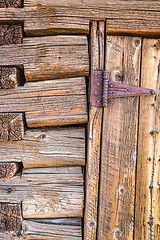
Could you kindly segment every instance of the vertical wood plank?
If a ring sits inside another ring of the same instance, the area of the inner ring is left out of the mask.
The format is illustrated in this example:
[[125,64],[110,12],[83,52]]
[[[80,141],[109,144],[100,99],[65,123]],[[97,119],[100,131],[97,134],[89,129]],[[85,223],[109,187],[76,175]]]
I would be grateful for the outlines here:
[[135,218],[135,240],[147,240],[145,239],[154,240],[160,240],[160,193],[159,189],[160,179],[160,137],[159,133],[160,129],[160,95],[159,91],[160,71],[160,41],[155,39],[143,39],[142,56],[142,67],[141,86],[149,88],[150,87],[156,91],[155,96],[144,96],[140,98],[139,130],[138,147],[137,169],[136,190]]
[[[102,116],[102,107],[90,107],[89,114],[88,137],[88,149],[86,169],[86,202],[85,206],[84,227],[84,240],[92,240],[96,239],[97,221],[98,194],[99,178],[100,151],[101,132]],[[104,70],[104,42],[105,22],[101,22],[93,21],[91,24],[91,39],[90,45],[91,43],[91,74],[93,70]]]
[[[135,184],[136,151],[137,145],[138,110],[138,97],[131,97],[127,98],[120,98],[109,100],[107,108],[104,108],[103,119],[102,142],[101,172],[100,179],[100,194],[99,207],[98,230],[98,240],[126,239],[129,240],[133,239],[134,204]],[[110,79],[113,81],[121,82],[138,86],[140,77],[141,40],[140,38],[125,37],[119,36],[108,36],[106,40],[106,69],[108,69],[110,74]]]

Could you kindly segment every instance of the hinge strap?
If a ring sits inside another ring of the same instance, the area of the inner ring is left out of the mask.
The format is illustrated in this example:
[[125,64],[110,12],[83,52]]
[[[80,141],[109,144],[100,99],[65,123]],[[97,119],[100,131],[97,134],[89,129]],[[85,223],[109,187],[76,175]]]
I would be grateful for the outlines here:
[[100,106],[107,107],[108,99],[122,97],[138,96],[143,95],[152,95],[156,92],[154,90],[125,84],[117,82],[109,81],[109,74],[108,70],[103,70],[105,71],[93,71],[92,75],[91,90],[91,105],[94,106]]

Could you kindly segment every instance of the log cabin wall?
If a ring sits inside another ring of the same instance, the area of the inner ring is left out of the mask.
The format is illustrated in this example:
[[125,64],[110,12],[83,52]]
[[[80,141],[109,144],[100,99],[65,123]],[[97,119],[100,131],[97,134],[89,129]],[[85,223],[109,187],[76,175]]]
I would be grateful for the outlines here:
[[[159,13],[160,1],[114,1],[58,0],[0,0],[0,136],[0,239],[7,240],[41,239],[96,240],[160,240],[160,231],[159,158],[160,154],[159,143],[159,103],[160,41],[160,17]],[[91,106],[91,94],[93,71],[106,69],[109,71],[109,79],[118,82],[153,89],[156,93],[152,96],[120,98],[109,100],[107,108]]]

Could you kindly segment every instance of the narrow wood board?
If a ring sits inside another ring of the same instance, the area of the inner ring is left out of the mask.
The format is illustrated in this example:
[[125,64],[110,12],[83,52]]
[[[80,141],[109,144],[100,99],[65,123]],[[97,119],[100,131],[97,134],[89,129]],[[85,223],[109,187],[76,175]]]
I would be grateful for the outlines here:
[[52,128],[30,129],[26,129],[24,137],[22,141],[6,142],[0,142],[0,163],[17,162],[22,162],[24,168],[49,167],[62,166],[66,166],[85,165],[85,128],[68,128]]
[[143,34],[160,34],[160,14],[159,16],[160,3],[158,0],[154,1],[145,1],[145,5],[143,0],[139,1],[132,0],[128,1],[122,0],[101,0],[97,2],[97,0],[88,1],[86,0],[81,1],[81,0],[72,1],[58,0],[54,1],[50,0],[47,1],[43,0],[35,1],[37,0],[24,0],[24,8],[20,9],[13,10],[13,8],[5,9],[0,9],[0,22],[10,21],[13,22],[24,22],[24,30],[27,35],[34,36],[46,35],[58,33],[89,33],[89,24],[90,20],[107,20],[107,31],[110,33],[120,33]]
[[24,38],[23,44],[18,44],[10,46],[4,46],[0,47],[0,66],[17,66],[22,67],[24,64],[24,72],[26,81],[31,81],[53,79],[66,77],[87,76],[89,73],[88,42],[86,36],[45,36],[47,37],[28,38]]
[[18,202],[22,202],[22,214],[23,218],[47,218],[70,217],[83,217],[83,176],[82,172],[81,167],[69,167],[67,168],[45,168],[27,169],[22,171],[22,176],[17,175],[6,181],[0,180],[1,189],[0,198],[0,202],[8,202],[13,203],[14,201]]
[[[87,155],[86,172],[86,195],[85,199],[86,201],[85,205],[84,228],[84,240],[92,239],[96,239],[97,221],[98,196],[99,178],[100,153],[101,130],[102,118],[102,107],[96,107],[90,106],[89,111],[88,137]],[[105,22],[103,21],[98,22],[94,20],[91,24],[91,33],[90,37],[91,51],[91,78],[92,76],[92,70],[103,70],[104,66],[104,44]]]
[[58,80],[52,80],[43,82],[29,83],[25,83],[25,85],[14,89],[7,89],[0,92],[0,112],[25,112],[26,117],[26,121],[29,127],[47,126],[54,125],[61,125],[77,123],[85,123],[88,121],[87,112],[86,86],[85,82],[85,78],[81,77],[82,78],[74,78]]
[[143,240],[148,239],[153,240],[158,240],[160,237],[160,193],[159,189],[160,185],[160,138],[159,134],[160,128],[160,84],[160,40],[156,39],[143,39],[142,56],[142,67],[141,86],[144,87],[149,88],[149,87],[153,88],[156,92],[155,96],[145,97],[141,97],[140,102],[139,128],[138,149],[137,167],[136,190],[135,218],[135,239],[139,239]]
[[24,239],[33,240],[54,240],[52,239],[61,240],[82,240],[82,228],[81,219],[79,218],[66,218],[62,219],[46,219],[24,220],[22,223],[22,230],[18,232],[14,233],[0,233],[0,239],[3,240],[26,240]]
[[[134,207],[135,185],[136,154],[137,142],[138,114],[138,97],[130,97],[128,98],[120,98],[109,100],[108,105],[104,110],[103,117],[102,151],[101,163],[99,208],[98,223],[98,240],[126,239],[131,240],[133,239],[134,222]],[[140,79],[141,40],[141,38],[131,37],[111,36],[107,36],[106,43],[106,68],[109,72],[110,78],[113,81],[121,82],[138,86]]]

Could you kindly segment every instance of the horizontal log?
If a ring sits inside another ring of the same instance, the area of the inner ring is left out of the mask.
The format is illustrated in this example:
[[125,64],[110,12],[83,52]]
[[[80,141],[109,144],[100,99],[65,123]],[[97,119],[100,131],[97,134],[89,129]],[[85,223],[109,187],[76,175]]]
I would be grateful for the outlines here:
[[81,167],[69,167],[67,168],[58,168],[46,169],[38,168],[40,169],[25,170],[22,172],[22,176],[17,175],[6,181],[0,181],[1,188],[0,197],[0,202],[10,202],[17,201],[22,202],[22,212],[23,218],[47,218],[70,217],[83,217],[83,177]]
[[46,129],[48,128],[36,129],[27,129],[24,136],[22,141],[0,142],[0,162],[6,163],[11,162],[22,162],[24,168],[49,167],[62,166],[81,165],[85,164],[85,128],[64,128],[58,128],[52,129],[54,128]]
[[87,118],[86,86],[85,82],[85,78],[81,77],[82,78],[73,78],[67,79],[46,81],[42,82],[30,83],[25,83],[25,85],[14,89],[8,89],[0,91],[1,96],[0,99],[0,113],[5,112],[26,112],[26,121],[29,127],[60,125],[76,123],[86,123],[88,119]]
[[23,44],[9,45],[11,46],[5,45],[0,47],[0,66],[20,66],[24,65],[24,72],[26,80],[27,81],[45,80],[66,77],[87,76],[89,73],[88,45],[86,36],[48,36],[46,37],[28,38],[24,39]]
[[4,233],[0,233],[0,239],[3,240],[26,240],[24,239],[33,240],[54,240],[52,239],[61,240],[63,239],[68,240],[81,240],[82,238],[82,229],[81,218],[65,218],[63,219],[42,219],[36,220],[38,219],[32,220],[23,220],[22,225],[22,230],[17,233],[7,233],[9,232]]
[[158,1],[144,1],[140,1],[130,0],[132,1],[118,0],[115,1],[111,0],[101,0],[97,2],[96,0],[90,1],[84,0],[83,2],[80,0],[72,1],[70,0],[66,1],[62,0],[58,1],[47,0],[49,1],[41,0],[38,1],[34,0],[24,0],[24,9],[19,9],[14,12],[13,8],[7,9],[0,9],[0,22],[9,21],[13,22],[24,21],[24,29],[25,33],[29,36],[36,36],[47,35],[55,33],[89,33],[89,24],[90,20],[107,20],[107,33],[117,33],[115,32],[138,34],[154,34],[152,35],[160,34],[160,14],[159,16],[160,2]]

